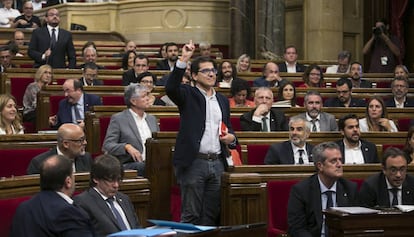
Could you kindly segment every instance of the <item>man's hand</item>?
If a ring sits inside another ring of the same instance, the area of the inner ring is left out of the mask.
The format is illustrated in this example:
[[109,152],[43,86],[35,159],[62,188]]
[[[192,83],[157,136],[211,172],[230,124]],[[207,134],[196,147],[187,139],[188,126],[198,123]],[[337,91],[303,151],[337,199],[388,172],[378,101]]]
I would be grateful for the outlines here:
[[226,134],[225,134],[219,137],[220,141],[226,144],[227,145],[231,143],[235,140],[235,136],[233,134],[229,133],[228,133]]
[[126,152],[129,154],[130,154],[134,161],[139,162],[143,162],[142,156],[140,152],[131,145],[129,144],[128,143],[125,147]]
[[180,59],[180,60],[184,62],[188,62],[191,58],[195,50],[195,47],[192,40],[191,39],[189,43],[184,45],[182,49],[182,55]]
[[255,114],[253,115],[258,117],[266,115],[269,111],[269,107],[265,104],[259,104],[256,109],[254,113]]
[[57,116],[55,115],[51,116],[49,118],[49,125],[51,126],[55,126],[57,122]]
[[51,50],[49,47],[45,52],[44,54],[46,58],[50,56],[52,51]]

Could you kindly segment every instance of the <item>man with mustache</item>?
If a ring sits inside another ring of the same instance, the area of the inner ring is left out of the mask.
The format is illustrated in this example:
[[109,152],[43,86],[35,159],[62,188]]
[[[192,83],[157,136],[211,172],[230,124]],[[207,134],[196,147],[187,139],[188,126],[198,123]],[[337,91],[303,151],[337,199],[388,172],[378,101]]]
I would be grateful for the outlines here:
[[359,192],[360,205],[370,207],[392,207],[396,205],[414,205],[414,176],[407,174],[408,164],[412,160],[406,156],[404,152],[399,149],[394,147],[390,147],[384,152],[382,160],[382,171],[367,178],[362,185]]
[[369,81],[362,79],[363,71],[362,64],[361,64],[358,62],[354,62],[352,63],[351,64],[349,74],[353,87],[354,88],[372,88],[372,83]]
[[313,145],[306,142],[306,141],[310,134],[310,123],[302,118],[292,118],[289,122],[289,140],[284,142],[271,145],[265,157],[264,164],[308,164],[312,162],[312,153]]
[[408,80],[404,77],[400,76],[398,76],[393,79],[391,85],[393,96],[393,97],[385,101],[386,107],[394,107],[399,108],[410,107],[414,107],[414,100],[410,98],[406,97],[409,89],[409,84]]
[[349,80],[347,76],[342,76],[336,83],[336,87],[337,97],[327,99],[324,104],[325,107],[365,107],[367,103],[363,100],[355,98],[352,97],[352,84],[351,80]]
[[178,58],[178,52],[179,52],[177,43],[172,42],[168,42],[170,43],[166,43],[166,48],[167,58],[163,60],[157,62],[156,69],[159,70],[166,70],[173,71],[175,64]]
[[359,138],[361,134],[360,132],[359,123],[358,117],[354,114],[348,114],[341,118],[338,123],[339,130],[343,136],[343,139],[336,141],[336,142],[340,147],[343,159],[342,162],[345,164],[354,164],[375,163],[379,162],[378,158],[377,151],[375,144]]
[[323,104],[321,94],[317,91],[311,90],[306,93],[304,100],[304,105],[307,111],[298,115],[294,116],[294,118],[299,117],[304,119],[312,123],[311,132],[332,131],[338,131],[336,120],[334,115],[321,111],[322,106]]
[[222,88],[231,88],[232,82],[235,80],[244,80],[237,77],[237,71],[235,66],[229,61],[223,61],[219,66],[218,68],[217,81],[219,87]]

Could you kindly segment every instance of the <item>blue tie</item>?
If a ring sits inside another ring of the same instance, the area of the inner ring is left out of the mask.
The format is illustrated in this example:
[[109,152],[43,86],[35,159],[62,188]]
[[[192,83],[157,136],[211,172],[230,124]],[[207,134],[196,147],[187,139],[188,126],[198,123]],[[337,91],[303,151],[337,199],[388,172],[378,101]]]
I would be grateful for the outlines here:
[[109,203],[112,212],[114,215],[115,219],[116,219],[118,224],[122,231],[123,230],[127,230],[127,228],[120,214],[116,208],[115,207],[113,201],[114,203],[114,199],[113,198],[109,198],[105,200]]

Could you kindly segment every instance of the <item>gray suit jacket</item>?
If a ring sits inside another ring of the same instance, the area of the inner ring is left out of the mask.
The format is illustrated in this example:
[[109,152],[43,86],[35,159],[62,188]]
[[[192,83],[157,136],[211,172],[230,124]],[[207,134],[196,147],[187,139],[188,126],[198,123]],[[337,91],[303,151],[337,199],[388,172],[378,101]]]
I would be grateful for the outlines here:
[[[131,162],[135,162],[130,155],[126,152],[125,147],[126,144],[129,144],[142,153],[144,141],[141,141],[141,137],[132,114],[127,109],[119,113],[112,115],[103,144],[103,152],[107,152],[112,155],[116,156],[122,164]],[[159,127],[155,116],[147,114],[146,120],[151,132],[155,132],[159,131]]]
[[[328,131],[338,131],[338,128],[336,120],[334,116],[334,115],[324,112],[320,112],[320,122],[319,120],[320,126],[320,130],[321,132]],[[292,118],[298,117],[306,120],[306,112],[304,113],[302,113],[295,116]]]
[[[96,233],[95,232],[96,236],[100,236],[104,237],[110,234],[121,231],[121,230],[115,218],[106,202],[95,189],[89,187],[89,189],[74,197],[74,204],[79,207],[83,209],[89,216]],[[139,228],[139,225],[135,210],[128,196],[122,193],[117,192],[116,199],[125,214],[129,224],[132,229]]]

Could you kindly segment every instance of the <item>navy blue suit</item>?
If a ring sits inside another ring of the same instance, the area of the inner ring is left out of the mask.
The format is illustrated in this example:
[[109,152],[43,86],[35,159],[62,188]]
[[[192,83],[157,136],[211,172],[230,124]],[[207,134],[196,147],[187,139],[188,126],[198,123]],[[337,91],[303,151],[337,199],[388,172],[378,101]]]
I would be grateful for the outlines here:
[[[72,116],[72,104],[68,102],[67,98],[63,99],[59,102],[59,107],[57,115],[57,123],[55,127],[57,128],[61,125],[65,123],[73,123]],[[84,93],[84,112],[88,111],[91,106],[99,105],[103,105],[100,97],[96,95]]]
[[138,79],[135,73],[134,69],[131,69],[123,73],[122,78],[122,86],[127,86],[131,83],[138,83]]
[[[72,69],[76,68],[76,54],[72,39],[72,35],[70,32],[63,29],[59,27],[58,36],[57,42],[53,49],[51,49],[52,52],[50,56],[44,60],[42,59],[42,55],[51,46],[50,41],[50,35],[47,27],[46,26],[37,29],[33,31],[29,45],[28,50],[28,54],[35,62],[34,67],[38,67],[45,64],[49,64],[53,68],[65,68],[67,67]],[[66,58],[67,56],[68,65],[66,65]]]
[[[303,65],[298,63],[296,63],[296,72],[304,72],[306,69],[307,68]],[[279,72],[287,72],[287,67],[285,62],[278,64],[279,70]]]
[[[332,98],[330,98],[325,101],[324,106],[325,107],[345,107],[343,103],[336,97]],[[366,104],[365,100],[358,99],[356,98],[352,98],[351,96],[351,100],[349,106],[350,107],[365,107],[366,105]]]
[[[280,143],[272,144],[269,148],[269,149],[265,157],[264,164],[269,164],[267,165],[276,164],[295,164],[294,154],[293,151],[291,141],[289,141],[291,140]],[[304,145],[306,145],[305,149],[308,156],[309,162],[313,162],[312,155],[312,153],[313,145],[307,143]]]
[[169,59],[162,59],[164,60],[157,61],[156,65],[156,69],[159,70],[171,70],[168,60]]
[[[376,146],[372,143],[361,139],[361,150],[363,155],[364,161],[364,163],[379,163]],[[345,152],[344,143],[342,139],[337,141],[336,142],[339,146],[343,157],[342,162],[344,165],[346,163],[346,159]]]
[[89,219],[85,212],[79,208],[69,203],[54,191],[41,191],[29,200],[20,204],[16,211],[13,221],[10,236],[17,237],[90,237],[94,236],[93,228]]
[[[386,108],[387,107],[396,107],[396,106],[395,102],[394,97],[392,97],[385,101]],[[404,107],[414,107],[414,99],[407,97],[406,98],[406,99],[404,103]]]
[[271,82],[267,81],[265,77],[263,76],[258,78],[253,81],[253,87],[278,87],[287,82],[286,79],[282,79],[281,81]]

